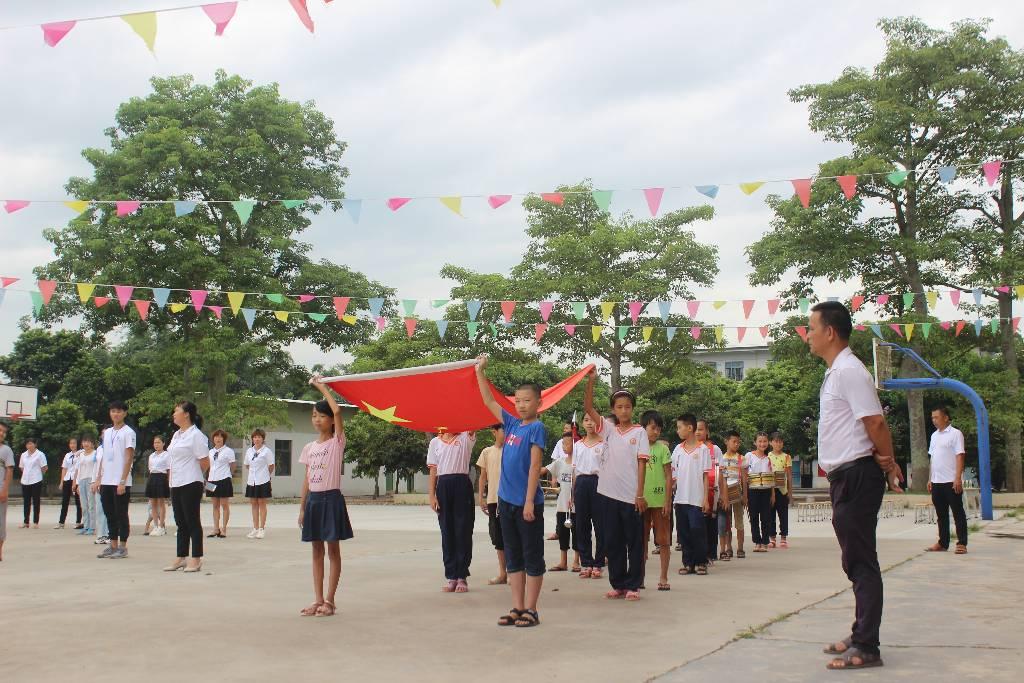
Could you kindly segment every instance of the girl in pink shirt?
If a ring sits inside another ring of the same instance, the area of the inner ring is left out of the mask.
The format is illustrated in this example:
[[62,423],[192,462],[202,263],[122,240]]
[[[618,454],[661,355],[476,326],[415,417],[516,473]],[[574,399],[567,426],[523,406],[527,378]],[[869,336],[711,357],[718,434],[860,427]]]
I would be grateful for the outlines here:
[[[341,487],[342,467],[345,443],[344,422],[340,407],[331,392],[318,375],[309,382],[323,393],[324,399],[316,403],[312,412],[312,424],[319,434],[318,439],[305,445],[299,459],[306,467],[299,518],[303,541],[312,543],[313,578],[315,595],[315,602],[299,612],[304,616],[333,616],[336,610],[335,599],[341,572],[340,541],[352,538],[353,533]],[[325,546],[330,559],[330,575],[325,591]]]

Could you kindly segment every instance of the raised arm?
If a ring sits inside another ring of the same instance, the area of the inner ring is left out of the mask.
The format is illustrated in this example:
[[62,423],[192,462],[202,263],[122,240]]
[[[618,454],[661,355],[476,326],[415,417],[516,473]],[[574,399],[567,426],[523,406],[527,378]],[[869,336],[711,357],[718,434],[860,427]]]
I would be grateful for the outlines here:
[[596,383],[597,376],[596,369],[592,368],[587,376],[587,381],[584,394],[584,411],[591,419],[599,430],[603,425],[603,417],[598,413],[594,407],[593,397],[594,387]]
[[344,420],[341,409],[334,396],[334,394],[327,385],[323,383],[321,375],[317,374],[310,379],[309,383],[320,391],[331,408],[334,414],[335,430],[335,436],[338,437],[344,433]]
[[495,418],[501,422],[503,419],[503,411],[500,405],[494,398],[490,390],[490,385],[484,373],[487,364],[488,358],[486,354],[481,354],[477,359],[477,363],[475,370],[481,397],[485,405]]

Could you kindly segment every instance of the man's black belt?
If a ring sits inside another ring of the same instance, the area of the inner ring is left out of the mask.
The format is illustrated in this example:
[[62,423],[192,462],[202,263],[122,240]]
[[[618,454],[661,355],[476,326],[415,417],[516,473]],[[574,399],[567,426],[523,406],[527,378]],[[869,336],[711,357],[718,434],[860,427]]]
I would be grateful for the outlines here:
[[866,465],[869,463],[874,463],[874,457],[869,455],[857,459],[843,464],[839,466],[827,473],[827,480],[831,483],[842,477],[845,473],[854,468]]

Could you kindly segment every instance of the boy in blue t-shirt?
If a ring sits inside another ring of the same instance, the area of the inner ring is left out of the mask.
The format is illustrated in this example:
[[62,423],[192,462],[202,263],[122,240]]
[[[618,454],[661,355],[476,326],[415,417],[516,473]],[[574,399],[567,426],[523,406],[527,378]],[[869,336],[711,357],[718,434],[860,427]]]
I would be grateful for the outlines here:
[[546,431],[538,416],[541,400],[541,389],[535,384],[524,384],[515,391],[516,417],[504,411],[494,398],[484,372],[488,356],[481,355],[475,368],[482,399],[493,415],[502,421],[505,435],[498,492],[498,515],[504,539],[506,568],[515,606],[497,622],[503,626],[531,627],[540,624],[537,603],[545,573],[543,522],[544,497],[539,482],[542,458],[546,442]]

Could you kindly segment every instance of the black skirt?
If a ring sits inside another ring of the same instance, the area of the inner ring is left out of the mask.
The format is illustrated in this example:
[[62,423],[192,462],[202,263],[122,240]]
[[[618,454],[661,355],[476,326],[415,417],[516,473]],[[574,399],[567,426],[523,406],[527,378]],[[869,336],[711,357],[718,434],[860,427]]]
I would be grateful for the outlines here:
[[170,497],[169,479],[167,473],[150,473],[147,482],[145,490],[145,497],[149,499],[161,499]]
[[230,477],[213,482],[217,488],[213,491],[206,490],[206,497],[217,498],[230,498],[234,496],[232,479]]
[[272,498],[271,482],[257,485],[246,485],[245,498]]
[[340,490],[335,489],[322,492],[309,492],[305,505],[301,537],[303,542],[322,541],[340,541],[350,539],[354,536],[344,497]]

